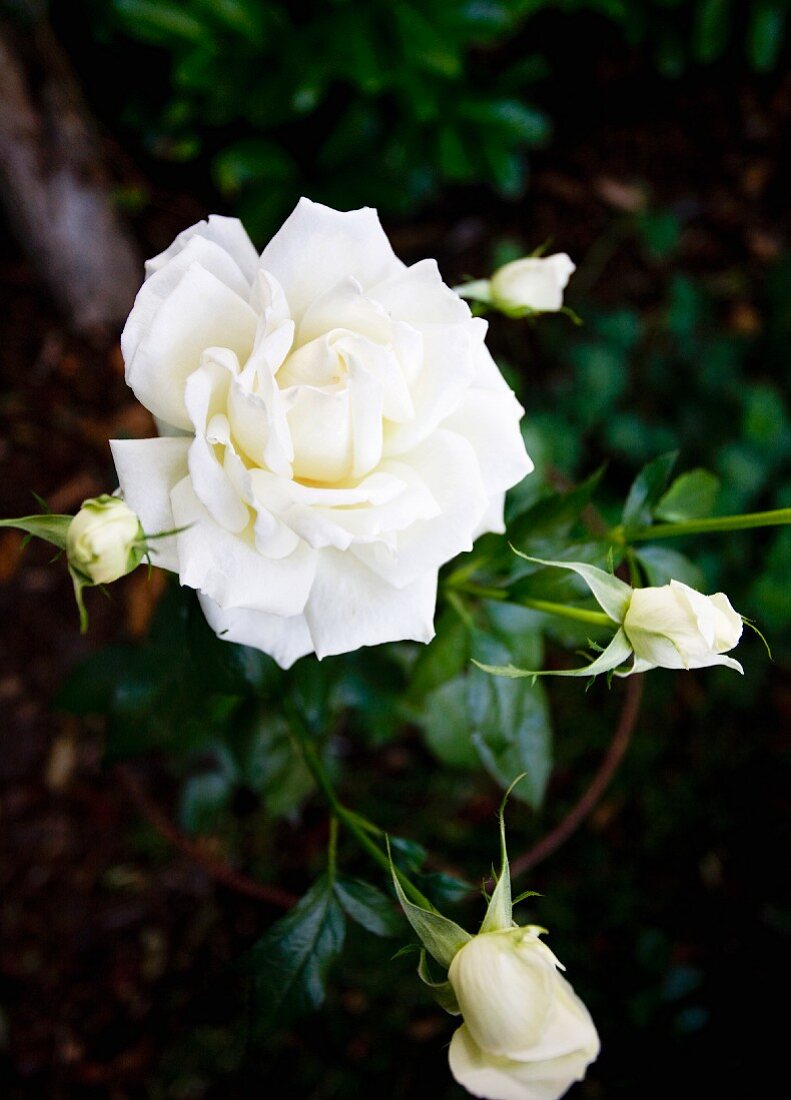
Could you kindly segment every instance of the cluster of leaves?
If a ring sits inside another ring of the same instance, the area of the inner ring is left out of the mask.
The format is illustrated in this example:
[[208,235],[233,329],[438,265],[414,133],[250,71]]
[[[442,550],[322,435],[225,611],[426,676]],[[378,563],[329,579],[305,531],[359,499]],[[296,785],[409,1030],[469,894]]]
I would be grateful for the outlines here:
[[[682,273],[674,262],[672,273],[661,277],[656,305],[642,312],[628,305],[605,309],[572,297],[573,306],[586,318],[583,328],[548,323],[537,329],[538,357],[547,372],[548,384],[531,394],[529,449],[540,471],[553,468],[574,479],[593,459],[610,461],[608,484],[615,485],[657,454],[678,449],[686,466],[711,468],[719,483],[717,510],[722,514],[787,507],[791,496],[791,392],[786,384],[786,350],[791,331],[788,297],[791,292],[791,260],[783,256],[774,262],[761,286],[752,287],[743,280],[709,281]],[[708,592],[724,585],[738,606],[759,619],[778,644],[791,620],[791,602],[785,577],[791,549],[791,531],[784,528],[750,538],[688,543],[699,570],[678,578],[700,588],[702,570]],[[643,211],[616,227],[625,246],[641,255],[647,267],[659,272],[677,257],[683,222],[671,209]],[[734,323],[734,289],[738,303],[746,301],[754,324]],[[617,497],[599,500],[607,517],[617,522]],[[640,553],[668,555],[670,548],[663,544]],[[718,487],[710,480],[709,494]]]
[[344,208],[373,202],[392,211],[407,212],[447,183],[490,181],[506,197],[521,193],[526,178],[525,150],[545,141],[549,131],[546,117],[525,99],[525,90],[546,68],[535,56],[491,68],[486,60],[492,47],[513,35],[525,12],[537,5],[518,0],[474,5],[464,0],[441,0],[429,6],[398,0],[304,4],[296,8],[283,0],[116,0],[93,15],[96,30],[103,35],[123,33],[168,53],[172,91],[163,101],[130,103],[127,120],[142,129],[152,150],[171,159],[192,159],[206,148],[213,152],[213,174],[220,191],[233,200],[254,234],[269,230],[293,204],[294,195],[302,191]]
[[619,0],[506,0],[496,3],[438,0],[427,6],[404,0],[312,2],[295,7],[284,0],[113,0],[109,5],[86,0],[94,34],[106,45],[125,35],[154,51],[149,69],[155,77],[157,55],[167,58],[167,80],[151,79],[124,103],[123,121],[141,133],[150,151],[166,159],[183,162],[209,153],[215,182],[258,238],[276,226],[301,192],[343,208],[372,203],[389,212],[406,214],[451,185],[484,183],[508,199],[522,194],[527,178],[527,153],[550,138],[550,119],[537,105],[535,83],[551,73],[553,58],[533,52],[533,19],[560,8],[570,37],[582,31],[575,13],[592,10],[615,26],[628,42],[648,51],[664,74],[678,75],[689,61],[708,63],[721,57],[731,43],[745,41],[748,58],[759,72],[775,65],[782,44],[787,1],[763,0],[742,12],[733,0],[652,0],[628,5]]

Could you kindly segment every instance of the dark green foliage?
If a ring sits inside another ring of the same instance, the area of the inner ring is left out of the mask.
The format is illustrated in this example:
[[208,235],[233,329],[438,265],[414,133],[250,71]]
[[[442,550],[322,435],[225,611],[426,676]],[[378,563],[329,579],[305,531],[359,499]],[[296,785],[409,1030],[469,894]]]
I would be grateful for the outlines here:
[[[641,0],[501,0],[497,3],[437,0],[429,5],[403,0],[313,0],[298,7],[283,0],[87,0],[95,35],[107,43],[128,35],[150,52],[154,67],[166,60],[170,88],[137,89],[126,105],[125,118],[155,155],[178,162],[210,154],[214,182],[245,220],[254,237],[262,238],[276,226],[301,192],[344,209],[370,203],[390,213],[407,214],[453,185],[485,184],[508,200],[524,193],[530,151],[548,141],[552,123],[541,106],[540,81],[552,71],[554,59],[534,52],[544,41],[542,18],[561,16],[569,38],[584,32],[591,12],[644,54],[667,77],[677,77],[691,64],[712,64],[729,51],[761,73],[777,66],[784,39],[787,4],[779,0],[740,5],[733,0]],[[671,211],[646,211],[642,216],[647,247],[659,258],[676,248],[680,226]]]
[[325,999],[325,981],[330,965],[342,949],[345,937],[345,921],[344,912],[331,877],[324,874],[288,914],[273,924],[250,952],[248,967],[253,981],[254,1011],[254,1027],[257,1032],[264,1033],[320,1006]]

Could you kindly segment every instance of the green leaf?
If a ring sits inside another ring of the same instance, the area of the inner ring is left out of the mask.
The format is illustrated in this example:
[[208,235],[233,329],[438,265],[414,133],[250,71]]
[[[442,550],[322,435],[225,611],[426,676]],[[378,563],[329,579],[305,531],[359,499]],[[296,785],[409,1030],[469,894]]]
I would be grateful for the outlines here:
[[323,874],[289,913],[272,925],[250,952],[250,966],[253,979],[256,1010],[255,1027],[260,1032],[266,1032],[297,1016],[317,1008],[324,1002],[326,977],[330,965],[342,948],[345,935],[345,918],[331,881]]
[[435,910],[430,910],[420,907],[409,900],[405,894],[390,853],[390,845],[388,840],[388,853],[390,860],[393,883],[399,902],[406,916],[424,947],[440,965],[447,969],[458,950],[472,939],[471,935],[458,925]]
[[[473,668],[468,675],[468,703],[472,730],[471,739],[486,769],[505,790],[517,776],[525,772],[526,778],[515,794],[533,807],[540,805],[551,769],[552,755],[552,730],[544,688],[528,679],[507,679],[495,678]],[[485,657],[487,649],[479,645],[478,652]]]
[[449,608],[438,620],[434,639],[422,649],[412,672],[409,685],[409,697],[413,700],[418,700],[455,676],[464,668],[469,656],[470,642],[468,629],[453,609]]
[[566,492],[550,492],[515,519],[508,527],[508,536],[511,542],[518,544],[527,539],[551,536],[563,536],[569,532],[591,500],[602,479],[605,467],[603,465],[579,485]]
[[676,478],[654,508],[654,518],[674,522],[709,516],[713,510],[720,484],[719,478],[705,469],[699,468],[683,474]]
[[439,761],[452,767],[474,770],[478,766],[479,758],[471,739],[472,731],[469,720],[466,675],[458,675],[429,694],[417,719],[423,731],[427,744]]
[[347,915],[371,933],[381,937],[394,937],[400,935],[403,930],[402,920],[389,898],[371,884],[358,879],[339,877],[335,884],[336,895]]
[[759,2],[753,6],[747,39],[747,52],[751,63],[758,72],[769,72],[776,63],[783,45],[786,13],[782,5],[778,3]]
[[699,0],[695,12],[695,18],[693,30],[693,48],[696,58],[705,63],[711,62],[719,58],[724,52],[727,46],[731,23],[731,0]]
[[233,734],[229,741],[229,747],[235,758],[240,778],[253,791],[261,797],[268,813],[274,817],[293,817],[314,787],[314,781],[295,742],[288,724],[278,712],[255,701],[243,707],[234,724]]
[[699,591],[703,588],[705,582],[703,572],[683,554],[673,548],[663,545],[646,545],[635,549],[634,553],[645,573],[649,586],[662,586],[674,579],[682,582]]
[[233,789],[233,776],[226,772],[215,771],[189,777],[182,788],[179,807],[179,817],[182,827],[191,835],[209,834],[217,831],[223,815],[230,803]]
[[650,525],[653,515],[653,509],[663,493],[673,467],[677,459],[678,451],[673,451],[660,456],[645,466],[637,476],[629,491],[622,514],[622,523],[627,533]]
[[28,534],[37,537],[54,545],[61,549],[66,549],[67,533],[73,517],[69,515],[48,514],[33,515],[12,519],[0,519],[0,528],[14,528],[22,530]]

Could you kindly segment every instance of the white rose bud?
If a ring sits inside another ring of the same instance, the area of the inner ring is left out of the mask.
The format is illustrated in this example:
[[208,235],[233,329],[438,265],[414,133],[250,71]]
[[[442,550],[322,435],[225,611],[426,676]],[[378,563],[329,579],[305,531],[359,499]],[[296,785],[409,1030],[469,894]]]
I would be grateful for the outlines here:
[[668,585],[635,589],[623,622],[623,628],[635,654],[635,671],[644,671],[650,668],[692,669],[724,664],[743,673],[741,663],[723,654],[735,647],[741,637],[743,626],[742,617],[734,610],[725,594],[704,595],[674,579]]
[[505,313],[536,312],[555,312],[563,307],[563,291],[576,267],[567,254],[561,253],[545,257],[528,257],[506,264],[495,272],[490,281],[490,292],[492,304]]
[[67,534],[67,553],[69,564],[75,572],[93,584],[110,583],[132,571],[139,563],[144,551],[144,535],[137,515],[118,497],[104,495],[85,501],[69,526]]
[[496,1100],[558,1100],[575,1081],[583,1079],[587,1067],[597,1056],[601,1045],[589,1012],[559,971],[560,963],[539,937],[542,930],[533,925],[478,935],[460,949],[451,962],[448,975],[465,1022],[454,1034],[449,1053],[450,1068],[456,1080],[475,1096]]

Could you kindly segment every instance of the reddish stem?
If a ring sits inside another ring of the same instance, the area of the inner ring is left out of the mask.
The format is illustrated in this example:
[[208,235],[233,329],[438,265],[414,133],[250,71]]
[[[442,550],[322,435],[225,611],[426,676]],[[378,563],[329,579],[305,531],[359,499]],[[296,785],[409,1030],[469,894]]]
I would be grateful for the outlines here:
[[626,752],[638,717],[643,688],[641,675],[630,677],[627,685],[625,698],[613,738],[599,768],[588,786],[578,801],[555,828],[538,841],[534,846],[511,863],[511,874],[517,875],[528,871],[555,851],[572,835],[594,808],[604,793]]
[[137,775],[127,764],[116,764],[116,774],[141,813],[146,817],[158,833],[215,879],[231,889],[269,904],[286,909],[291,907],[299,900],[295,895],[281,888],[258,882],[234,870],[221,861],[206,853],[200,845],[183,835],[157,805],[146,791]]

